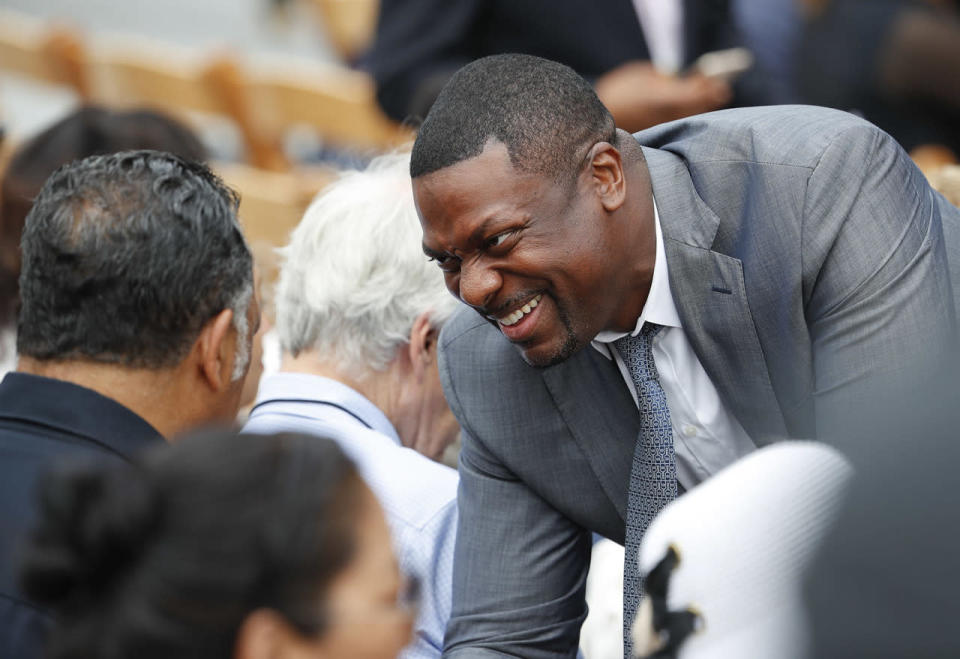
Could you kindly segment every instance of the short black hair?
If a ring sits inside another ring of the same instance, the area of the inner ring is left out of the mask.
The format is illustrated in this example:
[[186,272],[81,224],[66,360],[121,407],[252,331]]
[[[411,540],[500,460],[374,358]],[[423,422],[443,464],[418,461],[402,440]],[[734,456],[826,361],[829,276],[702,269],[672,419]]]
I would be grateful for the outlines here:
[[245,312],[247,290],[252,291],[252,259],[236,216],[238,198],[206,166],[158,151],[134,151],[87,158],[61,167],[47,180],[27,218],[22,240],[21,307],[18,322],[18,353],[42,360],[81,359],[136,367],[159,368],[176,365],[183,359],[205,323],[225,308]]
[[559,180],[566,177],[578,164],[585,146],[601,141],[616,142],[616,130],[614,120],[589,83],[569,67],[550,60],[524,54],[505,54],[481,58],[460,69],[446,84],[421,126],[413,148],[410,173],[414,179],[479,155],[491,137],[505,144],[514,167],[522,171],[543,174]]
[[38,521],[24,554],[20,573],[23,589],[33,601],[55,612],[59,620],[48,642],[47,656],[56,659],[81,657],[158,659],[170,657],[216,659],[233,657],[236,635],[247,615],[258,608],[272,608],[304,636],[319,636],[331,622],[332,612],[324,608],[328,587],[356,555],[356,522],[361,510],[363,484],[353,465],[332,439],[295,434],[239,435],[217,430],[154,448],[136,465],[98,462],[65,465],[41,482]]

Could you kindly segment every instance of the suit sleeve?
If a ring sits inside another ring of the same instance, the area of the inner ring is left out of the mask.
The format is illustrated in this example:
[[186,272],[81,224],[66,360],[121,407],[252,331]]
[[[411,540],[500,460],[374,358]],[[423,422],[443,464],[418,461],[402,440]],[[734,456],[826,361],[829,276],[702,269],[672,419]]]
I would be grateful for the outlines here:
[[460,457],[460,483],[458,492],[459,522],[454,556],[452,613],[444,641],[444,656],[460,659],[509,655],[532,658],[576,657],[580,628],[586,616],[585,586],[590,554],[590,533],[571,522],[512,474],[471,430],[470,417],[458,398],[455,376],[449,370],[450,354],[441,359],[441,373],[447,397],[463,428],[463,446]]
[[923,177],[892,137],[864,123],[841,134],[824,152],[809,179],[804,211],[803,254],[805,312],[813,350],[814,396],[819,437],[836,434],[857,408],[867,410],[877,394],[915,386],[935,369],[937,359],[955,342],[954,309],[941,223],[942,208]]
[[472,60],[470,45],[473,27],[482,6],[482,0],[381,0],[375,42],[369,58],[369,66],[376,82],[378,102],[389,116],[399,121],[424,117],[444,84],[454,72]]

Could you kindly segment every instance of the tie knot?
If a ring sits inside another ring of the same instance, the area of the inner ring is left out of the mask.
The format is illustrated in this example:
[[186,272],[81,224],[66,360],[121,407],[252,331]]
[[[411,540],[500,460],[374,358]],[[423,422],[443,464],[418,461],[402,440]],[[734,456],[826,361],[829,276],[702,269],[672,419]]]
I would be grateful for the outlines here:
[[645,322],[643,326],[639,335],[644,335],[649,339],[647,340],[652,340],[659,332],[664,326],[655,323],[649,322]]
[[653,337],[662,329],[661,325],[647,322],[636,336],[627,335],[615,341],[614,345],[627,367],[636,385],[649,380],[658,378],[653,358],[652,347]]

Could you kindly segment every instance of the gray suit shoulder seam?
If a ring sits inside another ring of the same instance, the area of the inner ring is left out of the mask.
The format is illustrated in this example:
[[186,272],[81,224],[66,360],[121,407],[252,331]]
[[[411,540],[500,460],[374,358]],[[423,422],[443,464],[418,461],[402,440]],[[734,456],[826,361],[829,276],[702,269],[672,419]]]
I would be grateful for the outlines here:
[[716,163],[741,163],[771,166],[785,167],[810,170],[815,169],[816,165],[808,165],[774,162],[743,158],[719,158],[713,159],[707,158],[705,159],[698,159],[693,165]]
[[[848,132],[865,129],[871,135],[870,154],[870,165],[876,156],[881,141],[886,134],[879,128],[870,124],[858,124],[846,128],[835,135],[827,146],[821,152],[816,165],[811,172],[811,177],[816,171],[826,154],[834,144],[838,137]],[[801,230],[801,256],[807,252],[803,247],[807,224],[808,216],[809,176],[805,186]],[[868,275],[860,282],[849,290],[842,298],[835,303],[834,307],[842,304],[853,295],[872,278],[876,271],[882,267],[882,262],[874,272]],[[867,174],[870,168],[865,167],[861,172],[856,193],[853,199],[858,199],[862,193]],[[804,269],[806,264],[801,262],[801,268]],[[889,253],[884,260],[884,263],[890,257]],[[915,197],[917,190],[913,190]]]

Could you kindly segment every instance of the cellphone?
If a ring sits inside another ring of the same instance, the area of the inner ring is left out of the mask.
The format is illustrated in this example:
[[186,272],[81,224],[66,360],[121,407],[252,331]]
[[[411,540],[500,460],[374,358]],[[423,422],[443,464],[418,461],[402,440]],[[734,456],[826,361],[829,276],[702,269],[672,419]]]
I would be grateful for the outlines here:
[[698,73],[707,77],[730,81],[750,69],[754,62],[754,57],[751,51],[742,47],[728,49],[709,52],[698,57],[688,70],[693,73]]

